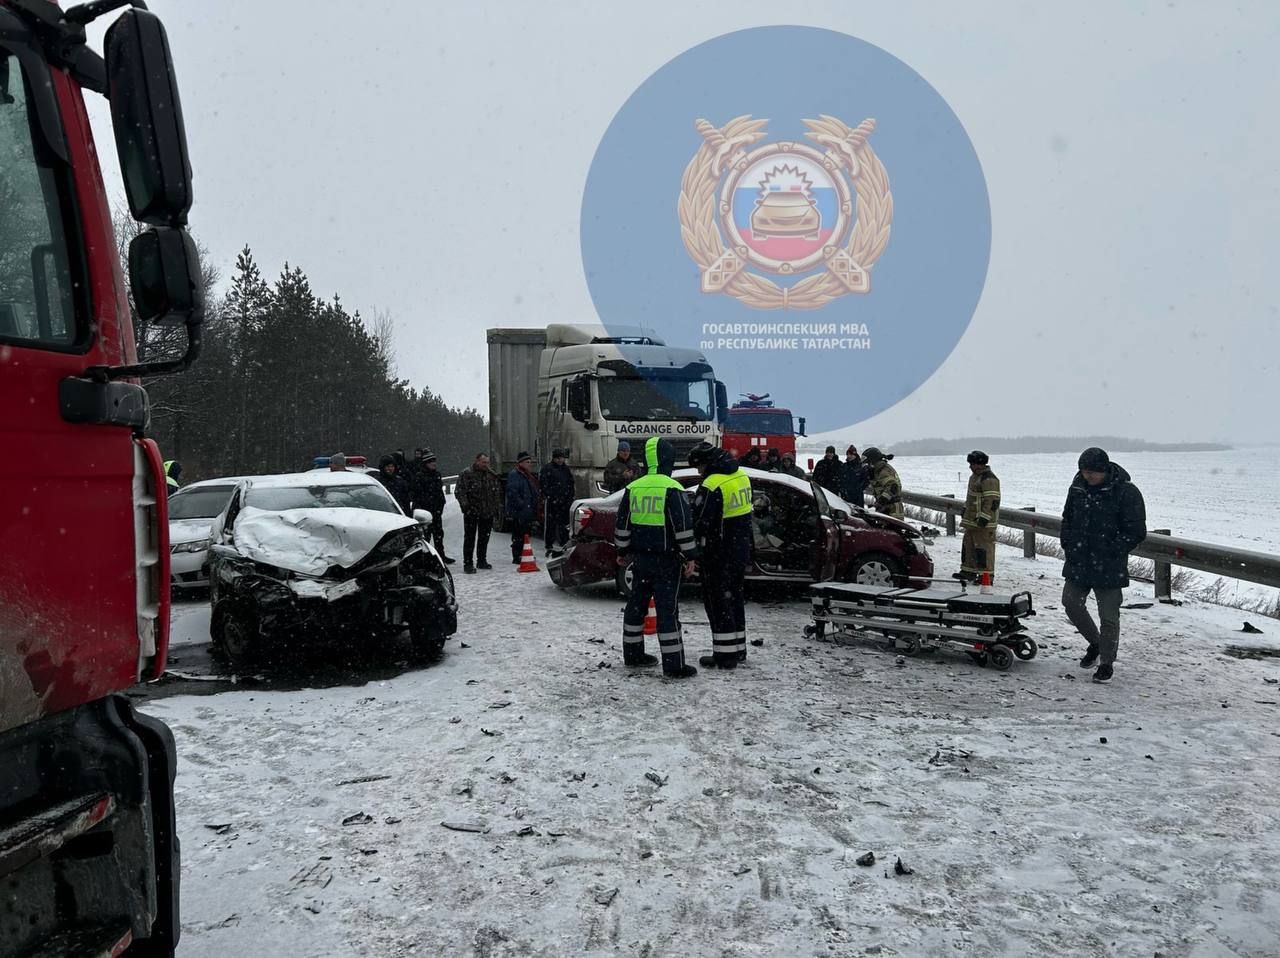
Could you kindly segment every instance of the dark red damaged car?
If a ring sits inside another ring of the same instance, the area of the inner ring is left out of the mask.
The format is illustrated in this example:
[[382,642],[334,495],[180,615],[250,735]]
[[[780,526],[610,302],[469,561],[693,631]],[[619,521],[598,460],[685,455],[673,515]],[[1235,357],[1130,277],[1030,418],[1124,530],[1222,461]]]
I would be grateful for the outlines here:
[[[934,567],[920,532],[902,521],[852,506],[809,480],[747,468],[753,491],[753,561],[747,581],[806,584],[816,581],[840,581],[867,584],[889,584],[933,578]],[[613,536],[622,491],[603,498],[580,500],[573,507],[571,540],[565,552],[546,563],[551,579],[563,589],[612,579],[623,596],[629,592],[630,567],[619,567]],[[690,503],[700,480],[695,470],[681,469],[673,477],[687,487]]]

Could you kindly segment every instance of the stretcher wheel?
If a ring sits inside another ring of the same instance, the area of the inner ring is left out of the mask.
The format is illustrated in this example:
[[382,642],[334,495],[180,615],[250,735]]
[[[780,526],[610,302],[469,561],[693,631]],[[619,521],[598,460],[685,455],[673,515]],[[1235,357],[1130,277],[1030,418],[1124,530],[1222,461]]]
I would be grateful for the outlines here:
[[1014,649],[1014,654],[1021,660],[1028,661],[1035,658],[1038,653],[1038,645],[1034,640],[1029,638],[1021,641]]
[[901,635],[896,638],[897,646],[896,650],[901,654],[908,657],[917,655],[921,650],[921,641],[919,637],[914,635]]
[[813,638],[817,633],[817,626],[810,624],[803,627],[803,635],[807,638]]
[[996,669],[1000,671],[1007,671],[1012,667],[1014,660],[1014,652],[1006,646],[1000,645],[993,645],[988,649],[988,654],[991,665]]

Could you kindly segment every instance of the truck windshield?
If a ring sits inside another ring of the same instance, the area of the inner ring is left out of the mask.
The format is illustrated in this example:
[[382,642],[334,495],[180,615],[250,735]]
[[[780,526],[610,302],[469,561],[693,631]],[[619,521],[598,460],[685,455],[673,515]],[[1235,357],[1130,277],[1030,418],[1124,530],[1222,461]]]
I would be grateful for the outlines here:
[[214,518],[219,515],[227,505],[235,485],[205,487],[184,492],[177,492],[168,497],[168,514],[170,520]]
[[793,436],[792,415],[788,412],[736,412],[730,411],[726,420],[725,427],[726,432],[774,436]]
[[372,485],[331,486],[318,485],[309,487],[283,487],[251,489],[246,498],[246,506],[271,511],[314,508],[356,508],[399,514],[399,509],[392,498],[381,486]]
[[620,378],[602,378],[597,381],[600,408],[603,416],[611,420],[643,420],[688,419],[695,421],[710,421],[714,409],[712,383],[702,379],[696,380]]
[[5,158],[0,168],[0,340],[31,346],[70,348],[77,338],[67,246],[63,232],[57,178],[36,133],[35,108],[29,103],[27,80],[16,57],[0,47],[0,157]]

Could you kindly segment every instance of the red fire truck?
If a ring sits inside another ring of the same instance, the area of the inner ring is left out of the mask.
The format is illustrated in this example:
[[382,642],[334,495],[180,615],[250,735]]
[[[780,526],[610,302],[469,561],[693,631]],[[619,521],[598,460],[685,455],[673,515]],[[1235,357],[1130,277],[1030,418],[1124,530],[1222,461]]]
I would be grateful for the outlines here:
[[[762,459],[771,447],[778,449],[780,455],[795,454],[795,431],[791,410],[774,406],[768,394],[758,395],[747,393],[742,400],[730,407],[723,429],[722,446],[741,459],[753,448],[758,449]],[[805,417],[799,417],[799,436],[805,436]]]
[[[199,263],[186,224],[192,184],[181,110],[164,27],[138,0],[108,28],[102,57],[86,46],[85,24],[129,4],[127,0],[98,0],[64,10],[45,0],[0,0],[0,449],[0,748],[0,955],[172,955],[178,939],[179,858],[173,807],[174,741],[167,726],[134,710],[122,691],[162,674],[168,642],[169,582],[165,479],[159,450],[146,434],[150,416],[141,378],[184,370],[199,354],[202,307]],[[128,248],[129,289],[142,320],[186,326],[186,350],[162,361],[139,365],[105,189],[82,93],[107,96],[130,214],[145,227]]]

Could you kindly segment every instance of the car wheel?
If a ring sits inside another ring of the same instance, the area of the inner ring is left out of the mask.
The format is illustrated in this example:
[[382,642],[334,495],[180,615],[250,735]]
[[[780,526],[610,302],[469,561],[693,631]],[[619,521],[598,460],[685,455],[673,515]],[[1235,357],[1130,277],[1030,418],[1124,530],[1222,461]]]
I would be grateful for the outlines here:
[[903,578],[905,571],[900,561],[886,554],[875,552],[858,557],[854,563],[850,577],[853,582],[860,585],[883,586],[893,586]]
[[255,663],[261,655],[261,638],[256,617],[250,609],[234,605],[215,609],[211,626],[212,650],[234,668],[242,669]]
[[436,661],[443,655],[447,638],[443,633],[436,622],[428,620],[415,620],[410,623],[410,636],[415,653],[421,658],[427,661]]
[[634,585],[634,571],[632,563],[629,562],[625,565],[617,568],[615,580],[616,588],[619,595],[624,598],[629,599],[632,593]]

